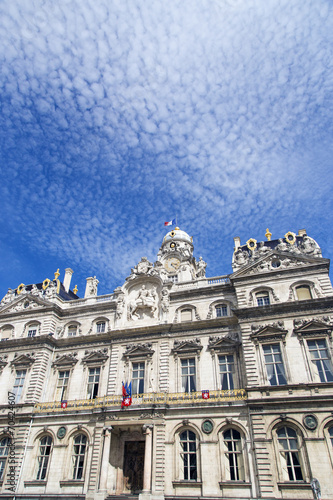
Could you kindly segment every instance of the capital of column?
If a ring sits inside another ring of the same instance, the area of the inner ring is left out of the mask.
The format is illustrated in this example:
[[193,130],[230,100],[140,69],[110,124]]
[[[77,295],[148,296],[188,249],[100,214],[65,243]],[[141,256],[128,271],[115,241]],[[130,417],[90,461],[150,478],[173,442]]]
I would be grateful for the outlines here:
[[111,432],[113,428],[113,426],[107,426],[109,427],[104,427],[103,429],[104,431],[105,436],[107,432]]
[[144,424],[142,428],[144,433],[145,434],[150,433],[153,429],[153,424]]

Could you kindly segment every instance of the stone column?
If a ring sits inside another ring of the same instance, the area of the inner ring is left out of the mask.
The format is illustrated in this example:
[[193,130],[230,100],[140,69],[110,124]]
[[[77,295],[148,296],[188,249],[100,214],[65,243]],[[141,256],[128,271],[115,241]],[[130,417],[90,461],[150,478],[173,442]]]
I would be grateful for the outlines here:
[[146,437],[145,440],[145,448],[144,467],[143,490],[143,494],[147,494],[151,493],[151,480],[152,458],[152,433],[153,425],[144,425],[143,428]]
[[105,491],[107,490],[107,486],[109,459],[110,451],[111,437],[111,433],[112,427],[106,427],[104,430],[104,444],[101,464],[100,473],[100,479],[99,490]]

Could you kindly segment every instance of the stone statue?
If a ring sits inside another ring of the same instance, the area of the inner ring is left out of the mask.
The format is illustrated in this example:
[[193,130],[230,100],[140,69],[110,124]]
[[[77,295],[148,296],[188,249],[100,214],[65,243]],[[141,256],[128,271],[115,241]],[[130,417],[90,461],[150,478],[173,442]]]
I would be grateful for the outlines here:
[[164,289],[162,292],[161,307],[163,312],[167,313],[169,309],[169,294],[168,290]]
[[12,301],[15,297],[15,292],[10,288],[9,288],[7,293],[3,298],[1,302],[1,304],[2,306]]
[[235,263],[237,266],[241,266],[246,264],[248,262],[249,258],[248,253],[240,248],[235,252],[234,257]]
[[157,309],[157,295],[155,290],[146,289],[146,285],[142,285],[142,286],[137,295],[136,299],[129,302],[129,315],[131,319],[140,319],[139,311],[145,309],[150,310],[151,315],[155,318],[155,312]]
[[268,252],[271,250],[266,246],[265,247],[265,242],[261,241],[263,242],[260,242],[258,250],[260,256],[263,256]]
[[198,278],[203,277],[205,277],[206,270],[207,264],[200,255],[199,261],[197,263],[197,272],[196,274]]
[[321,498],[321,491],[320,484],[318,480],[319,479],[313,478],[311,481],[311,487],[313,492],[314,498],[316,500],[320,500]]
[[46,289],[44,293],[46,298],[50,299],[56,296],[56,292],[57,286],[55,282],[50,282],[49,286]]
[[123,296],[119,296],[117,300],[116,318],[119,319],[121,318],[124,310],[125,303],[124,298]]
[[40,295],[40,290],[38,290],[38,288],[36,284],[33,284],[32,287],[31,291],[31,295],[38,296]]
[[99,282],[95,275],[92,280],[91,280],[89,293],[90,293],[91,296],[96,296],[97,294],[97,286]]
[[306,254],[312,254],[316,256],[321,256],[321,251],[320,249],[311,238],[305,235],[302,242],[301,242],[299,246],[302,252]]
[[278,241],[279,242],[277,246],[276,247],[277,250],[285,252],[285,251],[289,251],[289,246],[288,244],[284,242],[282,238],[279,238]]

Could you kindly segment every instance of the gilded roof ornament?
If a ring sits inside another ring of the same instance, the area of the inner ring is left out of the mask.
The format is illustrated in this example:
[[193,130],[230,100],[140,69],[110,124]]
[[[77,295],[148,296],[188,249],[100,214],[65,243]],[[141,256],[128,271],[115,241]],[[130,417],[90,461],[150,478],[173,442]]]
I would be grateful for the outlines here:
[[246,243],[247,246],[250,251],[251,249],[252,253],[257,247],[257,240],[253,238],[250,238]]
[[54,276],[55,278],[53,279],[57,280],[60,275],[59,269],[59,267],[55,273],[54,272]]
[[73,293],[76,295],[78,291],[77,285],[76,284],[73,290]]
[[272,234],[269,230],[267,227],[265,235],[268,241],[271,241],[271,238]]

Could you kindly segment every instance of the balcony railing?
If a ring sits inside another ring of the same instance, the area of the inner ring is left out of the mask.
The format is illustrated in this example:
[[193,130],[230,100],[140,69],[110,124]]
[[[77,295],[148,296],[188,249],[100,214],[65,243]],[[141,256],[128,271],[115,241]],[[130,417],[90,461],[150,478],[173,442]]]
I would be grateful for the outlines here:
[[[245,389],[237,389],[233,390],[221,390],[209,392],[209,400],[202,397],[202,392],[182,393],[147,393],[132,396],[132,406],[138,406],[165,405],[200,404],[204,403],[213,405],[219,403],[242,400],[247,400],[247,395]],[[109,407],[116,409],[121,407],[122,395],[115,395],[113,396],[107,396],[99,398],[83,400],[77,400],[67,401],[67,408],[61,408],[61,401],[51,402],[37,403],[33,410],[38,413],[43,412],[63,412],[91,410],[95,408]]]

